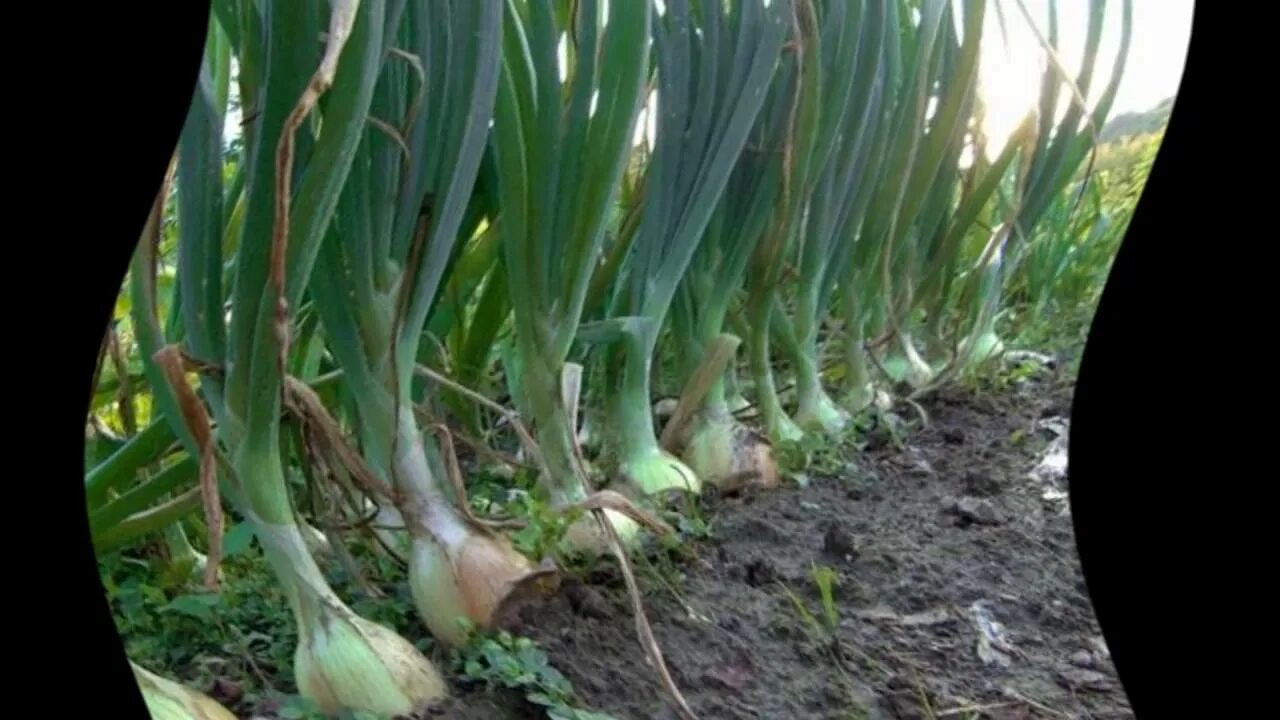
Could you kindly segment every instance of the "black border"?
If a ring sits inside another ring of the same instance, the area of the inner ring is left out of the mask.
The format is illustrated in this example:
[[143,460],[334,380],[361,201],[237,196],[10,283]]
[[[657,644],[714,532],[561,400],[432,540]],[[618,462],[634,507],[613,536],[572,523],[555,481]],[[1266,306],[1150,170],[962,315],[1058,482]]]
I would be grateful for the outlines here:
[[[16,37],[29,32],[44,59],[30,62],[56,69],[34,79],[47,113],[25,115],[30,122],[54,126],[27,173],[31,183],[49,193],[53,206],[37,226],[36,250],[62,277],[50,284],[62,292],[58,333],[35,369],[58,401],[38,400],[53,416],[46,428],[56,428],[57,448],[45,456],[53,461],[50,474],[29,477],[40,483],[45,505],[58,507],[64,520],[51,533],[48,514],[36,518],[29,550],[59,568],[53,583],[33,592],[46,599],[59,599],[36,608],[38,615],[48,614],[30,640],[32,649],[48,655],[37,672],[50,676],[54,693],[34,696],[45,714],[64,717],[148,717],[106,601],[84,517],[83,470],[83,425],[97,351],[130,258],[176,144],[195,86],[210,18],[210,0],[153,3],[84,3],[61,7],[45,17],[12,26]],[[58,29],[46,36],[39,27]]]
[[1228,68],[1248,61],[1221,62],[1229,37],[1234,50],[1247,49],[1250,39],[1211,31],[1210,23],[1217,4],[1196,2],[1186,65],[1164,139],[1099,303],[1081,363],[1073,406],[1069,458],[1070,502],[1079,553],[1090,597],[1119,675],[1137,717],[1261,717],[1232,705],[1254,695],[1227,689],[1240,680],[1216,682],[1227,663],[1221,644],[1228,640],[1231,612],[1214,604],[1226,600],[1238,581],[1223,572],[1233,559],[1209,546],[1223,537],[1207,526],[1218,518],[1237,523],[1238,508],[1213,508],[1238,478],[1222,476],[1239,438],[1220,401],[1234,392],[1221,371],[1247,359],[1215,338],[1234,336],[1223,326],[1230,314],[1222,291],[1209,285],[1238,274],[1238,266],[1227,270],[1224,260],[1240,261],[1235,214],[1244,205],[1234,168],[1224,167],[1223,158],[1243,152],[1232,138],[1245,131]]

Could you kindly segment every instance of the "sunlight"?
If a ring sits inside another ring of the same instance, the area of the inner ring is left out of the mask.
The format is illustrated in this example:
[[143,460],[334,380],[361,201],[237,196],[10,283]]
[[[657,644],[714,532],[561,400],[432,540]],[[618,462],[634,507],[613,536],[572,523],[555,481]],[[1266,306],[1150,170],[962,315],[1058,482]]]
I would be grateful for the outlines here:
[[[1009,47],[1000,41],[998,30],[984,45],[979,74],[979,95],[983,104],[982,132],[987,138],[986,154],[990,160],[999,155],[1010,136],[1029,112],[1034,110],[1039,95],[1039,86],[1044,67],[1043,53],[1029,33],[1010,33]],[[1031,41],[1019,43],[1018,38]]]
[[557,48],[557,57],[560,81],[564,83],[568,76],[568,33],[561,33],[560,39]]
[[[983,130],[988,139],[986,153],[989,158],[997,156],[1026,114],[1036,109],[1042,76],[1050,61],[1017,2],[1001,1],[1006,31],[1002,33],[995,7],[990,10],[992,17],[985,25],[979,76],[979,93],[985,108]],[[1181,78],[1190,32],[1192,0],[1134,0],[1133,33],[1129,57],[1111,115],[1146,110],[1174,94]],[[1073,77],[1082,62],[1089,10],[1085,2],[1059,2],[1059,57]],[[1111,74],[1119,49],[1122,3],[1108,3],[1093,82],[1086,97],[1091,106],[1099,99]],[[1043,37],[1048,35],[1049,0],[1021,0]],[[1060,119],[1071,104],[1070,90],[1063,86],[1055,109],[1056,119]]]

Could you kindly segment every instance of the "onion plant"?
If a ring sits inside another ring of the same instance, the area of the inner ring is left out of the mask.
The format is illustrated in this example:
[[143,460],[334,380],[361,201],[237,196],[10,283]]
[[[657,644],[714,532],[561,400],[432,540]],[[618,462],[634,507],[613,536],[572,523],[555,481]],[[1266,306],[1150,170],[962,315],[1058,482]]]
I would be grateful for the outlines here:
[[[217,428],[211,435],[202,404],[187,385],[178,352],[159,353],[148,360],[163,367],[181,406],[166,416],[177,434],[193,437],[203,491],[219,473],[231,500],[253,528],[267,560],[286,593],[300,633],[293,665],[299,692],[328,713],[344,709],[402,715],[447,692],[438,672],[416,648],[391,630],[357,616],[329,587],[300,531],[285,480],[280,426],[291,325],[365,130],[377,80],[403,12],[403,4],[368,0],[276,4],[216,3],[217,18],[239,62],[239,97],[253,112],[244,129],[244,181],[242,214],[232,257],[224,258],[222,107],[212,82],[217,65],[205,62],[178,150],[180,209],[179,274],[183,290],[184,350],[200,373],[200,389]],[[230,278],[224,278],[224,261],[230,259]]]
[[772,333],[781,334],[793,357],[799,354],[789,327],[773,326],[780,289],[787,276],[787,263],[801,231],[816,184],[830,160],[849,101],[853,73],[849,71],[850,59],[856,56],[857,28],[844,16],[849,8],[843,3],[819,3],[812,0],[797,0],[791,7],[792,38],[787,63],[791,66],[789,88],[790,102],[783,146],[780,186],[773,203],[769,226],[754,250],[747,287],[746,321],[750,328],[747,340],[756,401],[766,435],[773,441],[797,441],[804,432],[784,410],[776,388],[770,342]]
[[821,51],[823,119],[831,124],[829,144],[817,149],[828,157],[816,175],[794,252],[798,271],[792,315],[775,312],[771,319],[788,341],[782,347],[789,349],[796,385],[795,423],[804,429],[834,434],[845,428],[850,414],[831,399],[821,383],[819,335],[833,301],[835,288],[853,249],[857,231],[871,196],[878,149],[883,145],[884,106],[888,89],[886,51],[893,26],[888,1],[874,0],[860,3],[825,3],[820,27],[824,28]]
[[[741,307],[741,290],[748,265],[755,247],[766,230],[783,167],[782,150],[791,103],[785,76],[788,67],[780,64],[750,134],[682,280],[670,314],[671,337],[677,348],[678,372],[687,382],[675,415],[662,432],[663,446],[680,453],[680,457],[702,481],[722,485],[749,480],[768,486],[777,480],[771,449],[763,438],[733,417],[733,411],[743,409],[747,402],[737,391],[734,357],[742,339],[729,333],[730,314]],[[719,368],[714,364],[717,351],[722,355]]]
[[[1026,256],[1024,249],[1052,200],[1061,194],[1092,150],[1115,97],[1126,63],[1132,35],[1132,0],[1124,0],[1121,7],[1119,48],[1108,82],[1092,110],[1085,104],[1092,85],[1105,20],[1106,0],[1091,1],[1084,50],[1079,72],[1072,80],[1057,53],[1053,38],[1041,38],[1049,57],[1037,112],[1011,140],[1007,153],[1019,145],[1023,156],[1009,178],[999,175],[1004,169],[997,164],[989,172],[997,173],[987,181],[995,195],[994,211],[997,222],[978,252],[967,254],[968,272],[953,257],[933,264],[933,281],[940,286],[959,278],[954,296],[947,299],[954,304],[961,326],[953,335],[958,351],[948,361],[948,370],[997,355],[1004,346],[994,331],[998,311],[1004,298],[1006,279],[1016,263]],[[1056,117],[1062,87],[1068,88],[1067,110]],[[1056,27],[1056,4],[1050,3],[1051,29]],[[941,304],[948,293],[940,290],[936,304]],[[957,225],[952,230],[958,234],[968,229]],[[1040,33],[1020,6],[1036,34]],[[957,211],[955,219],[963,219],[966,213]],[[1075,195],[1072,213],[1081,196]],[[935,307],[934,316],[943,314]]]
[[[901,45],[899,86],[890,120],[892,130],[883,160],[882,172],[858,239],[866,250],[855,255],[861,281],[876,289],[882,317],[906,363],[906,375],[912,384],[926,383],[930,375],[929,367],[913,345],[910,331],[897,315],[910,301],[911,287],[895,281],[914,263],[913,242],[918,236],[915,224],[927,200],[950,201],[944,193],[931,193],[931,185],[941,172],[945,177],[954,171],[942,164],[943,155],[964,128],[962,109],[973,74],[964,72],[964,60],[975,60],[978,39],[967,32],[965,53],[954,47],[956,31],[950,3],[925,1],[920,8],[920,20]],[[983,4],[975,2],[965,5],[966,30],[973,27],[969,19],[980,14]],[[928,112],[934,88],[941,88],[932,119]]]
[[[377,501],[394,504],[411,539],[409,581],[417,610],[436,637],[457,644],[466,638],[462,619],[484,628],[507,609],[503,602],[522,584],[539,578],[539,573],[504,537],[471,520],[463,498],[449,497],[446,483],[428,457],[437,454],[417,421],[411,389],[429,312],[437,298],[460,232],[471,233],[477,223],[463,224],[484,150],[498,79],[502,2],[440,2],[406,7],[393,50],[382,67],[366,127],[309,285],[331,353],[337,360],[354,401],[363,456],[373,474],[392,491]],[[429,76],[439,83],[428,93]],[[422,68],[442,69],[426,77]]]
[[[504,368],[518,410],[532,423],[546,472],[542,479],[554,507],[566,508],[587,498],[587,477],[575,442],[576,418],[571,416],[561,388],[567,358],[575,342],[594,271],[602,252],[606,224],[625,168],[645,88],[651,3],[645,1],[605,3],[589,0],[574,5],[533,0],[508,0],[504,14],[503,57],[491,138],[501,210],[498,226],[515,335]],[[580,524],[571,530],[570,543],[585,547],[601,540],[588,525]],[[609,514],[620,535],[633,536],[637,527],[618,513]],[[563,47],[563,70],[556,50]]]
[[678,288],[765,100],[786,35],[789,3],[750,0],[732,5],[702,3],[692,10],[687,0],[673,0],[653,23],[653,45],[657,69],[657,142],[647,166],[644,201],[639,227],[611,304],[608,326],[617,330],[618,351],[609,369],[608,437],[613,441],[619,476],[632,490],[647,495],[675,488],[697,493],[701,482],[692,470],[659,446],[650,413],[650,386],[655,349]]

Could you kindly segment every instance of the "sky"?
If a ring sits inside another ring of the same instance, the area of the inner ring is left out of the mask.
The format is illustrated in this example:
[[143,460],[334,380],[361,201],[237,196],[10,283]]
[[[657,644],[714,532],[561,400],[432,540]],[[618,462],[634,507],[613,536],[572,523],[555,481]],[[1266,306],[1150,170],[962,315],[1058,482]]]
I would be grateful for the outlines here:
[[[1176,93],[1181,78],[1191,31],[1193,0],[1133,0],[1133,29],[1130,52],[1111,114],[1146,111]],[[994,4],[989,7],[984,32],[980,77],[983,97],[988,107],[987,134],[995,151],[1035,101],[1045,56],[1016,0],[998,0],[1003,11],[1008,37],[1007,49],[996,18]],[[1085,0],[1058,0],[1060,56],[1073,75],[1079,68],[1086,34],[1089,2]],[[1101,94],[1112,71],[1119,46],[1122,2],[1109,0],[1094,81],[1088,100],[1093,101]],[[1047,36],[1048,0],[1021,0],[1043,34]]]

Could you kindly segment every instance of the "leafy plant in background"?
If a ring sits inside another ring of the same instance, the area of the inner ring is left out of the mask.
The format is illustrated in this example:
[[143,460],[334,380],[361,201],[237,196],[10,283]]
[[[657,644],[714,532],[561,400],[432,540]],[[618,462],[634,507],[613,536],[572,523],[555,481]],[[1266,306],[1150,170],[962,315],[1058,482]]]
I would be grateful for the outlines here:
[[1011,283],[1009,305],[1002,319],[1023,345],[1056,351],[1082,347],[1097,301],[1149,175],[1163,135],[1162,131],[1122,138],[1099,149],[1098,169],[1086,180],[1083,174],[1052,203],[1037,233],[1027,247],[1025,257]]

